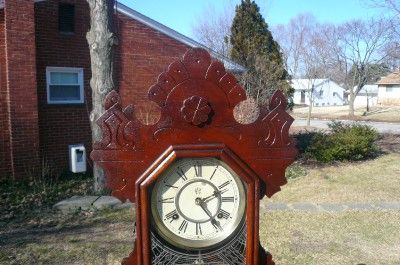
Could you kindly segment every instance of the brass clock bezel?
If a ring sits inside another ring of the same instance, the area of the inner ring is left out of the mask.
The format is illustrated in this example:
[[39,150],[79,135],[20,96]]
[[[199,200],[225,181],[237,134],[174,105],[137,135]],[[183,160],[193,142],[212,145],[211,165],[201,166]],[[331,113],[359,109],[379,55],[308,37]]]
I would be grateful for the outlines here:
[[[151,224],[157,233],[167,242],[173,246],[182,249],[191,250],[191,251],[212,249],[216,248],[229,240],[239,231],[242,224],[246,218],[247,199],[246,192],[246,185],[236,173],[223,161],[214,157],[204,158],[187,157],[183,158],[180,158],[172,163],[167,170],[162,173],[157,180],[157,182],[152,185],[150,193],[150,203],[151,213],[153,217]],[[237,217],[232,224],[230,230],[226,230],[217,237],[211,239],[195,240],[180,237],[168,229],[164,224],[162,217],[159,216],[157,209],[157,193],[154,189],[158,182],[162,180],[163,178],[174,165],[188,159],[198,161],[205,160],[209,161],[212,160],[216,160],[212,163],[218,164],[225,168],[230,173],[238,188],[240,201],[239,202],[239,207],[237,213]]]

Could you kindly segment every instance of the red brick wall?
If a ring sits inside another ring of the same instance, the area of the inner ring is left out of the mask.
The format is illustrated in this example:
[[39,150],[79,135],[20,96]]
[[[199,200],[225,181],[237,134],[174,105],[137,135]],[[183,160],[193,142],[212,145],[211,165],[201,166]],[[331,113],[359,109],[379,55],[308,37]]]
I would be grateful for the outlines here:
[[6,52],[7,84],[9,96],[9,114],[11,138],[12,169],[15,176],[20,177],[34,170],[38,163],[38,150],[39,146],[38,127],[37,97],[36,80],[36,57],[35,36],[34,13],[34,5],[33,1],[25,1],[5,0],[5,26]]
[[[59,172],[68,168],[68,144],[84,143],[89,154],[91,145],[90,126],[88,116],[91,104],[90,100],[91,91],[89,85],[90,75],[90,60],[88,46],[86,40],[86,33],[89,29],[89,13],[87,4],[85,0],[63,0],[62,3],[76,3],[76,32],[72,35],[62,35],[58,31],[58,0],[35,3],[36,20],[37,72],[39,107],[39,120],[41,151],[43,157]],[[135,103],[140,103],[147,100],[147,90],[156,81],[159,74],[166,69],[170,62],[182,56],[188,47],[173,39],[123,15],[118,13],[116,26],[119,39],[119,45],[117,49],[115,68],[117,84],[124,99],[124,104]],[[88,104],[72,105],[48,105],[46,97],[46,81],[45,70],[46,66],[75,67],[84,67],[85,89],[85,98]]]
[[158,76],[161,72],[165,71],[169,64],[182,56],[189,47],[155,30],[125,16],[118,13],[118,29],[120,36],[119,58],[120,63],[119,88],[125,105],[131,103],[140,103],[147,100],[147,91],[151,85],[155,84]]
[[10,175],[12,171],[11,168],[10,143],[9,124],[8,106],[9,108],[8,99],[8,92],[6,78],[6,71],[5,48],[5,37],[4,10],[0,10],[0,173],[0,178]]
[[[60,172],[68,169],[68,144],[84,144],[87,149],[91,146],[91,138],[89,118],[91,92],[89,83],[91,74],[90,69],[90,60],[87,41],[86,43],[86,33],[89,29],[89,11],[87,2],[82,0],[65,0],[61,1],[53,0],[35,3],[36,42],[37,48],[37,72],[39,107],[39,113],[40,145],[42,159],[48,163],[55,171]],[[57,105],[47,104],[46,79],[46,66],[67,67],[76,67],[83,68],[84,76],[85,104],[73,104]],[[58,29],[58,2],[75,4],[75,34],[70,34],[60,33]]]

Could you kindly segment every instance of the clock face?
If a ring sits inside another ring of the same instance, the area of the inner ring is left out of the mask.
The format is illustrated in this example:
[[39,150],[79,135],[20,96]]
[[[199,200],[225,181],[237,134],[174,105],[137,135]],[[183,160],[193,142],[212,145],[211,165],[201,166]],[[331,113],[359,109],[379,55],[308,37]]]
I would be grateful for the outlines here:
[[153,188],[151,195],[151,206],[155,228],[163,238],[172,244],[183,248],[196,249],[208,248],[219,244],[235,233],[244,218],[246,202],[245,189],[243,184],[239,177],[223,162],[214,158],[200,159],[193,159],[185,158],[177,161],[159,177]]

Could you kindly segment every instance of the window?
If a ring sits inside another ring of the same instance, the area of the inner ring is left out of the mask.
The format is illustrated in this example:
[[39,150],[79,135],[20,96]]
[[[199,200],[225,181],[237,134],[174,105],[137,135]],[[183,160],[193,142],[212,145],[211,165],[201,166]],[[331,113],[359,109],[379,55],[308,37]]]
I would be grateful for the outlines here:
[[386,88],[386,92],[393,92],[393,86],[389,85],[387,85]]
[[50,104],[75,104],[84,102],[83,70],[82,68],[53,67],[46,67],[47,93],[47,102]]
[[305,103],[305,92],[303,89],[301,92],[301,99],[300,103]]
[[60,4],[59,7],[59,31],[63,33],[74,33],[75,31],[75,6],[71,4]]

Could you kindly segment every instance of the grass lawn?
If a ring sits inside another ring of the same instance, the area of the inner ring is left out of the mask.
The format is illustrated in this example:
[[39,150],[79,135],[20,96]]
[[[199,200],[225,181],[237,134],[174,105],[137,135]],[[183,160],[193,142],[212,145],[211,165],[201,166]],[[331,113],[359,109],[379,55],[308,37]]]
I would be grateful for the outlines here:
[[[388,122],[400,122],[400,107],[397,106],[393,107],[372,107],[368,113],[365,107],[355,109],[355,115],[354,119],[357,120],[383,121]],[[331,106],[327,107],[313,107],[312,112],[312,118],[331,119],[349,119],[348,114],[348,106]],[[308,107],[295,107],[291,113],[294,117],[301,118],[307,118],[308,112]]]
[[260,236],[262,244],[270,251],[276,264],[293,265],[333,265],[339,264],[394,265],[400,264],[400,211],[394,211],[381,212],[375,211],[352,211],[340,213],[310,213],[290,211],[286,212],[274,212],[263,215],[260,220]]
[[314,166],[306,167],[306,176],[289,180],[287,185],[283,186],[281,191],[273,196],[269,201],[290,203],[297,202],[339,203],[344,202],[383,202],[400,201],[400,153],[390,153],[369,161],[348,163],[337,163],[327,166]]
[[24,222],[14,224],[10,224],[4,229],[0,229],[0,264],[102,264],[121,264],[121,259],[129,255],[133,245],[134,225],[134,210],[128,210],[92,212],[84,212],[68,215],[63,215],[52,212],[44,212],[39,216],[33,216],[29,218]]

